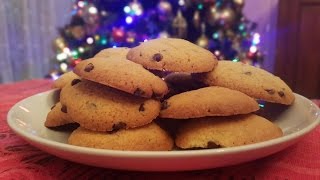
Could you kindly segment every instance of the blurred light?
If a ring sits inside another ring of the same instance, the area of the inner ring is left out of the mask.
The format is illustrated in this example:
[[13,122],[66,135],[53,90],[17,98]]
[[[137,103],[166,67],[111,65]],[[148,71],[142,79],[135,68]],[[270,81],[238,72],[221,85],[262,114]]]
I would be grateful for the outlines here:
[[135,3],[133,4],[132,5],[132,9],[135,11],[139,9],[139,5]]
[[147,42],[148,40],[149,39],[144,39],[144,42]]
[[98,10],[97,9],[96,7],[92,6],[88,9],[88,12],[92,14],[96,14]]
[[83,1],[78,1],[78,6],[82,8],[85,6],[85,2]]
[[86,50],[82,47],[79,47],[78,49],[80,53],[82,53]]
[[250,52],[253,53],[257,52],[257,47],[255,46],[251,46],[250,48]]
[[107,12],[104,10],[102,10],[101,13],[102,16],[107,16]]
[[101,44],[103,45],[107,44],[107,39],[101,39]]
[[237,58],[235,58],[231,61],[235,62],[239,62],[239,59]]
[[52,72],[50,75],[53,80],[55,80],[59,78],[60,77],[57,72]]
[[68,67],[67,63],[61,63],[60,65],[60,69],[64,72],[66,72],[68,68]]
[[184,6],[185,5],[185,1],[183,0],[179,0],[178,3],[180,6]]
[[97,42],[100,38],[100,36],[99,35],[95,35],[94,37]]
[[67,54],[63,53],[58,53],[60,54],[57,54],[56,58],[59,62],[60,61],[67,59]]
[[260,35],[257,33],[256,32],[253,36],[252,44],[253,43],[255,45],[259,44],[260,42]]
[[219,33],[215,32],[215,34],[214,32],[212,36],[214,39],[218,39],[219,37]]
[[86,41],[88,44],[92,44],[94,41],[95,40],[91,37],[88,37]]
[[238,28],[239,28],[240,32],[241,31],[245,29],[245,25],[244,24],[240,24]]
[[217,56],[221,55],[220,54],[220,51],[216,50],[215,52],[214,50],[214,54]]
[[117,46],[115,45],[113,45],[112,48],[117,48]]
[[132,43],[136,40],[132,37],[128,37],[127,40],[127,42]]
[[63,48],[63,52],[68,55],[71,55],[71,52],[69,48],[68,47],[64,47],[66,48]]
[[127,16],[125,20],[127,24],[131,24],[133,22],[133,18],[131,16]]
[[125,6],[123,10],[124,10],[125,13],[130,13],[131,9],[129,6]]
[[135,12],[136,15],[139,16],[142,14],[142,10],[141,9],[137,9]]
[[203,4],[198,4],[198,6],[197,6],[199,10],[202,10],[203,8]]
[[260,104],[258,105],[262,108],[266,107],[264,106],[266,105]]
[[73,57],[78,56],[78,52],[75,50],[74,49],[71,53]]

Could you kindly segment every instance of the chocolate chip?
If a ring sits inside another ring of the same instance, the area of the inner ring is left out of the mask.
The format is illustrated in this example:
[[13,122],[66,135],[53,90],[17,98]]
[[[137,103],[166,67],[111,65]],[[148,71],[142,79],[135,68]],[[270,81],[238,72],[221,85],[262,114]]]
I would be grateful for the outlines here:
[[118,123],[113,125],[112,130],[113,131],[118,131],[118,130],[126,128],[127,125],[125,124],[127,123],[121,122]]
[[79,83],[80,82],[82,81],[79,79],[73,79],[71,83],[71,86],[73,86]]
[[207,148],[212,149],[221,147],[221,146],[211,141],[208,141],[207,144]]
[[142,53],[140,52],[139,56],[142,57]]
[[56,105],[53,105],[51,108],[51,110],[55,108]]
[[162,97],[162,94],[158,94],[154,92],[153,91],[152,98],[159,99]]
[[275,90],[273,89],[265,89],[265,90],[268,94],[273,95],[275,92]]
[[64,105],[62,105],[61,110],[62,112],[67,113],[67,107]]
[[89,72],[94,69],[94,65],[92,63],[88,63],[90,64],[87,64],[84,70],[85,72]]
[[134,95],[140,96],[146,93],[139,88],[138,88],[134,91]]
[[157,53],[155,54],[154,54],[152,58],[153,60],[158,62],[162,60],[163,58],[162,54],[158,53]]
[[145,110],[144,105],[144,103],[142,103],[139,108],[139,111],[144,111]]
[[167,101],[163,101],[161,104],[161,110],[164,110],[168,108],[169,106],[168,102]]
[[284,97],[285,95],[283,91],[279,91],[278,94],[280,97]]
[[246,75],[252,75],[252,72],[248,71],[243,73]]

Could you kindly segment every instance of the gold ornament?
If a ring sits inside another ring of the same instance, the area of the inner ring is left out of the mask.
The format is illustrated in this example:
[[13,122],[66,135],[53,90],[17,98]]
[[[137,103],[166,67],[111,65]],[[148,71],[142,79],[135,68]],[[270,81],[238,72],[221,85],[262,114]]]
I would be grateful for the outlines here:
[[181,38],[185,38],[187,35],[187,22],[185,18],[183,16],[180,10],[178,10],[177,15],[173,20],[172,25],[173,31],[173,35],[176,37]]
[[229,26],[227,25],[232,25],[234,23],[236,16],[234,11],[230,8],[225,8],[221,10],[220,17],[219,16],[220,22],[221,24],[225,25]]
[[195,11],[194,15],[193,16],[193,22],[194,26],[198,29],[200,26],[200,20],[201,22],[200,17],[200,12],[199,11]]
[[55,39],[53,43],[54,45],[54,49],[62,51],[66,46],[65,40],[61,37],[59,37]]
[[196,44],[199,46],[207,49],[209,46],[209,40],[205,34],[205,29],[206,27],[204,23],[202,23],[201,26],[202,32],[201,36],[197,39]]

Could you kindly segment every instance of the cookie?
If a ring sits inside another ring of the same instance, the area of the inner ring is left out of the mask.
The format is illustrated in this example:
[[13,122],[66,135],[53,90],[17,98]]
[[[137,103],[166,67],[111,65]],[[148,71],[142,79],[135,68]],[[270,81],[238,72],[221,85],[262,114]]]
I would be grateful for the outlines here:
[[295,97],[292,91],[288,85],[278,77],[262,69],[257,68],[253,66],[241,63],[242,62],[223,61],[219,61],[218,66],[211,72],[205,73],[200,75],[200,79],[206,84],[214,86],[221,86],[240,91],[252,97],[270,102],[278,103],[288,105],[293,104]]
[[244,115],[225,117],[211,117],[194,120],[191,120],[181,126],[178,131],[175,141],[176,145],[182,149],[203,148],[209,148],[228,147],[239,146],[243,145],[256,143],[273,139],[283,136],[282,130],[276,125],[264,118],[253,114]]
[[87,147],[103,149],[119,150],[138,151],[167,151],[172,149],[174,144],[172,138],[163,130],[159,126],[154,123],[152,123],[145,126],[137,128],[125,130],[121,130],[114,132],[110,133],[106,132],[99,132],[91,131],[81,127],[72,132],[68,139],[68,143],[73,145]]
[[70,71],[68,72],[67,72],[63,74],[57,79],[53,82],[52,88],[56,88],[61,89],[68,83],[72,81],[74,79],[78,78],[80,77],[71,71]]
[[241,92],[221,87],[206,87],[203,88],[178,94],[162,102],[162,109],[160,113],[160,117],[165,118],[184,119],[201,117],[210,116],[227,116],[241,114],[245,114],[259,110],[259,104],[252,98]]
[[64,106],[59,102],[53,106],[51,110],[47,115],[45,123],[46,128],[47,127],[56,127],[72,123],[74,123],[74,121],[72,121],[70,116],[67,113]]
[[168,94],[164,97],[167,98],[168,98],[174,95],[182,93],[188,91],[194,90],[205,87],[205,85],[199,81],[194,79],[192,75],[189,73],[171,73],[164,78],[164,81],[167,83],[169,90]]
[[127,54],[130,49],[126,47],[120,47],[116,48],[109,48],[102,50],[93,57],[97,57],[106,58],[114,56],[118,57],[122,57],[126,58],[126,56]]
[[168,88],[165,82],[161,79],[142,67],[142,66],[133,62],[127,60],[123,57],[112,56],[107,58],[93,58],[86,60],[82,61],[75,66],[74,72],[81,77],[86,79],[106,85],[138,96],[145,97],[162,97],[168,92]]
[[75,79],[63,88],[60,95],[60,100],[62,104],[66,105],[66,110],[72,119],[83,127],[95,131],[110,131],[120,129],[124,129],[133,128],[145,125],[149,123],[158,116],[160,109],[160,102],[153,99],[148,99],[132,95],[109,87],[104,85],[86,80]]
[[142,43],[138,46],[130,49],[127,55],[127,59],[131,60],[144,66],[145,68],[165,71],[180,72],[187,72],[191,73],[202,72],[208,72],[212,70],[217,64],[217,60],[215,56],[209,51],[187,41],[182,39],[168,38],[161,38],[147,41]]

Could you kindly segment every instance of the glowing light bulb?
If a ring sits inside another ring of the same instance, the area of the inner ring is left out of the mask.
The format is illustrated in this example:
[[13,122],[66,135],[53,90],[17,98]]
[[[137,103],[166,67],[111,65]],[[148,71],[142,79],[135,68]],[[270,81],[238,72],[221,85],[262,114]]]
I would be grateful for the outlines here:
[[128,14],[129,12],[130,14],[131,8],[129,6],[125,6],[123,10],[124,12]]
[[88,37],[86,40],[86,41],[88,44],[92,44],[94,41],[95,40],[91,37]]
[[67,54],[63,53],[58,53],[60,54],[57,54],[56,58],[58,61],[62,61],[66,59],[67,59]]
[[255,46],[251,46],[250,48],[250,52],[253,53],[257,52],[257,47]]
[[219,33],[215,32],[217,33],[213,33],[213,35],[212,35],[214,39],[218,39],[219,37]]
[[214,50],[214,54],[217,56],[221,55],[220,54],[220,51],[216,50],[215,52]]
[[88,12],[92,14],[96,14],[98,11],[96,7],[92,6],[88,9]]
[[253,36],[252,44],[253,43],[255,45],[259,44],[260,42],[260,35],[257,33],[256,32]]
[[127,16],[125,20],[127,24],[131,24],[133,22],[133,18],[131,16]]
[[82,8],[85,6],[85,2],[83,1],[78,1],[78,5],[81,9]]
[[81,54],[82,53],[86,50],[82,47],[79,47],[78,50]]
[[148,40],[149,39],[144,39],[144,42],[147,42]]
[[117,48],[117,46],[115,45],[113,45],[112,48]]
[[61,63],[60,65],[60,69],[64,72],[66,72],[68,68],[68,67],[67,63]]
[[179,0],[178,3],[180,6],[184,6],[185,5],[185,1],[183,0]]
[[142,10],[141,9],[137,9],[135,12],[136,15],[138,16],[142,15]]
[[64,47],[66,48],[63,48],[63,52],[68,55],[71,55],[71,52],[69,48],[68,47]]

